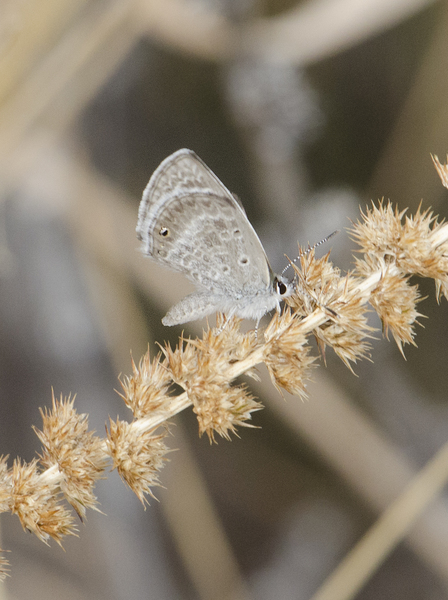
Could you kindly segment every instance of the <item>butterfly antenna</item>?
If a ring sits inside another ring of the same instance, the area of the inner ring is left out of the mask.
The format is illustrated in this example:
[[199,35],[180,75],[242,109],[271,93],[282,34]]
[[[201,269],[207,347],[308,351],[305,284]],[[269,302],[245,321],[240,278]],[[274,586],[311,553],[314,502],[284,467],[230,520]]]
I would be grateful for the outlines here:
[[308,255],[311,251],[323,244],[325,243],[331,238],[338,233],[339,233],[339,230],[336,230],[320,241],[311,246],[308,245],[308,247],[305,251],[301,251],[300,253],[296,258],[289,262],[289,264],[285,267],[281,273],[282,276],[292,265],[293,264],[295,264],[300,257]]

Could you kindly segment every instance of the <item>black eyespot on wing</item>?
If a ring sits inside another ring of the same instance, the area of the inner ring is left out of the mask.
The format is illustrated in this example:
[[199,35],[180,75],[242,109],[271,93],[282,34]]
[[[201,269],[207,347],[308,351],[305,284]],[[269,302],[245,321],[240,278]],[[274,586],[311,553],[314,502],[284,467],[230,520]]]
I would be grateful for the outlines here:
[[159,231],[159,235],[163,237],[168,237],[170,233],[169,229],[166,227],[161,227]]

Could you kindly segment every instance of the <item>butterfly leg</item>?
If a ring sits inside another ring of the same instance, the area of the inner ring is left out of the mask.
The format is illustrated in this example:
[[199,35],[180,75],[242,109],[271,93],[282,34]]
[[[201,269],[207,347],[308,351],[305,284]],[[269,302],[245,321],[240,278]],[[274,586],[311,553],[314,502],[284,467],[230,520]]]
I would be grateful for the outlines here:
[[235,310],[232,310],[227,313],[222,313],[224,318],[225,319],[223,324],[221,327],[217,328],[217,335],[218,335],[224,330],[228,323],[230,319],[234,316],[235,312]]
[[[264,315],[268,313],[268,307],[265,306],[263,315],[259,317],[258,318],[256,322],[255,329],[255,339],[258,340],[258,334],[259,326],[260,322]],[[278,311],[279,309],[279,302],[276,307]]]

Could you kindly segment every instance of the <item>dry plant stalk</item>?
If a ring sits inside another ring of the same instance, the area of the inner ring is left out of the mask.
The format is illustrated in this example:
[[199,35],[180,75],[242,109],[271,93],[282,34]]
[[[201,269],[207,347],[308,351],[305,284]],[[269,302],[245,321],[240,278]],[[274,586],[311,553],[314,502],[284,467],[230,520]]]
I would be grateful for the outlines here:
[[[88,431],[87,415],[76,413],[73,398],[52,399],[52,410],[42,410],[43,430],[35,430],[44,448],[38,458],[27,464],[17,458],[9,470],[6,457],[0,457],[0,511],[16,513],[24,528],[34,533],[47,544],[51,537],[60,544],[64,535],[77,535],[73,514],[63,502],[64,498],[83,520],[88,508],[98,510],[93,485],[111,463],[145,506],[153,487],[159,485],[159,474],[168,451],[165,441],[170,417],[191,406],[197,416],[200,436],[205,432],[212,443],[217,435],[229,439],[238,426],[250,427],[251,414],[262,408],[243,385],[233,384],[234,380],[243,374],[256,377],[255,366],[264,362],[277,389],[305,396],[305,385],[315,361],[310,352],[309,335],[313,334],[323,355],[329,345],[349,368],[359,359],[370,356],[368,339],[373,334],[365,319],[369,304],[380,316],[386,338],[390,332],[402,353],[404,344],[413,344],[417,320],[418,286],[408,284],[412,274],[432,278],[436,283],[436,298],[448,297],[448,226],[438,222],[430,211],[419,208],[414,216],[408,216],[387,202],[381,202],[361,212],[361,220],[352,227],[351,236],[358,244],[362,257],[357,259],[353,272],[344,275],[330,263],[328,255],[316,260],[314,252],[302,253],[300,268],[293,265],[298,282],[296,293],[287,299],[283,312],[274,316],[263,334],[241,333],[239,320],[218,315],[216,328],[205,330],[202,339],[181,338],[174,350],[167,345],[152,359],[148,351],[138,364],[132,363],[133,373],[121,379],[123,401],[133,414],[133,421],[110,421],[105,440]],[[448,179],[448,168],[434,159],[443,182]],[[3,558],[0,562],[0,574],[6,576],[7,564]],[[174,383],[185,391],[173,397]]]
[[441,180],[443,185],[447,188],[448,188],[448,154],[447,157],[447,163],[444,165],[441,164],[437,156],[438,155],[431,155],[434,164],[438,174]]

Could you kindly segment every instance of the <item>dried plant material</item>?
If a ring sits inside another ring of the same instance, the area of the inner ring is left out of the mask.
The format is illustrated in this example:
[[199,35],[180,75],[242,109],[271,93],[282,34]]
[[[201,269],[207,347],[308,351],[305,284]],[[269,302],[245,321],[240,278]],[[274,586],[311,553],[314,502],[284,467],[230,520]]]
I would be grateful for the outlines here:
[[243,360],[252,353],[259,344],[257,336],[253,330],[243,334],[240,330],[240,325],[243,319],[235,317],[227,318],[223,313],[217,313],[216,328],[209,329],[204,333],[202,342],[192,340],[197,346],[205,349],[209,353],[217,352],[230,364]]
[[[439,302],[441,295],[448,297],[448,245],[446,239],[446,225],[437,222],[437,218],[428,210],[423,211],[420,206],[414,216],[406,216],[403,223],[404,211],[393,210],[392,205],[380,203],[378,207],[374,206],[362,214],[363,223],[357,223],[352,231],[352,235],[359,242],[365,258],[357,260],[357,272],[366,277],[380,270],[382,275],[371,295],[370,302],[381,318],[386,336],[391,331],[401,352],[403,343],[413,343],[414,331],[413,326],[419,314],[415,308],[419,298],[418,288],[408,285],[408,276],[413,274],[434,279],[436,284],[436,295]],[[390,267],[395,267],[399,270],[393,273]]]
[[366,334],[361,330],[352,329],[337,323],[329,323],[328,325],[317,328],[314,334],[322,355],[325,361],[325,350],[326,346],[330,346],[337,355],[353,373],[352,363],[356,363],[358,360],[370,357],[370,345],[364,338]]
[[193,372],[197,369],[197,352],[193,344],[187,343],[190,342],[181,336],[177,346],[173,351],[168,344],[162,349],[166,359],[166,363],[173,381],[182,387],[182,383],[188,380],[189,374]]
[[[251,418],[251,413],[261,408],[260,404],[254,401],[244,388],[230,385],[229,367],[247,358],[256,347],[257,343],[253,332],[242,334],[239,330],[241,319],[232,318],[226,321],[221,315],[218,319],[218,327],[205,331],[202,340],[182,340],[173,352],[168,346],[164,351],[174,381],[184,389],[198,417],[200,435],[206,432],[210,440],[214,441],[214,432],[225,438],[230,439],[230,433],[235,433],[237,425],[251,426],[246,422]],[[244,371],[250,374],[250,367]]]
[[173,352],[167,345],[163,350],[167,360],[167,365],[174,381],[182,387],[190,373],[200,369],[203,378],[208,376],[206,371],[213,372],[215,381],[229,381],[229,366],[245,359],[257,346],[258,342],[253,331],[245,334],[241,333],[239,328],[242,320],[234,317],[227,320],[223,315],[217,314],[217,327],[205,329],[202,339],[187,339],[181,338],[178,345]]
[[[215,381],[227,382],[230,381],[229,374],[229,366],[237,365],[251,356],[259,344],[259,342],[254,330],[244,334],[240,330],[240,326],[242,319],[234,317],[226,319],[225,315],[218,313],[217,318],[217,327],[204,330],[202,339],[187,340],[189,344],[197,350],[196,358],[201,362],[201,369],[213,370],[216,376]],[[257,378],[257,376],[250,367],[244,370],[244,374]]]
[[371,304],[378,314],[382,322],[384,335],[388,338],[389,329],[390,330],[400,350],[404,357],[403,344],[412,344],[416,346],[414,339],[414,324],[418,323],[417,318],[422,315],[416,310],[416,306],[420,299],[418,287],[409,285],[408,279],[398,275],[393,275],[386,272],[380,283],[373,293],[370,299]]
[[87,508],[96,508],[97,500],[93,493],[93,489],[96,482],[102,475],[107,465],[107,457],[104,452],[102,440],[88,431],[88,418],[86,414],[78,414],[73,406],[74,398],[62,398],[58,402],[53,393],[52,402],[52,410],[41,410],[43,424],[42,431],[33,427],[43,446],[43,451],[40,457],[41,464],[47,468],[57,467],[60,477],[59,486],[68,502],[72,505],[82,520],[85,516]]
[[287,303],[301,314],[310,314],[319,308],[326,314],[326,320],[322,325],[315,327],[313,331],[322,354],[325,359],[325,348],[328,344],[350,369],[350,362],[369,356],[370,345],[365,339],[373,330],[367,325],[365,301],[364,296],[356,289],[360,281],[352,275],[341,276],[340,270],[334,267],[329,261],[329,254],[317,260],[313,251],[305,254],[301,252],[300,269],[293,265],[298,281],[298,291],[287,299]]
[[386,264],[397,264],[406,256],[408,249],[402,247],[401,239],[403,234],[402,219],[407,209],[400,212],[396,206],[395,210],[390,202],[385,203],[381,200],[377,207],[372,201],[372,206],[366,209],[366,212],[361,211],[361,220],[356,223],[351,231],[351,237],[357,241],[360,247],[360,252],[377,258],[379,262],[383,262]]
[[[212,443],[217,435],[229,439],[239,426],[251,427],[252,413],[263,408],[243,386],[233,383],[243,374],[256,376],[255,367],[264,361],[275,386],[303,397],[315,358],[310,352],[309,336],[314,335],[325,358],[326,347],[331,347],[347,366],[370,355],[367,339],[373,335],[366,318],[369,303],[381,317],[385,336],[392,334],[401,352],[404,344],[414,344],[414,327],[420,315],[415,308],[420,299],[417,286],[409,285],[410,275],[435,278],[437,296],[448,295],[448,225],[438,222],[430,211],[419,208],[413,216],[407,216],[389,203],[380,202],[378,206],[369,207],[351,232],[364,256],[357,259],[354,271],[344,276],[329,262],[329,254],[317,260],[313,251],[301,254],[300,268],[295,267],[297,290],[285,299],[287,305],[281,314],[275,314],[264,333],[241,333],[239,319],[217,315],[217,328],[209,328],[197,339],[181,338],[174,350],[167,346],[152,360],[148,351],[137,366],[132,360],[132,375],[121,378],[122,391],[121,396],[134,415],[133,422],[110,421],[106,440],[101,440],[88,431],[87,415],[77,415],[72,398],[53,399],[52,411],[42,410],[43,430],[34,429],[43,445],[40,461],[47,471],[39,473],[38,461],[27,464],[17,460],[9,471],[6,457],[0,457],[0,512],[9,511],[18,515],[24,527],[46,542],[52,537],[59,543],[64,535],[75,533],[71,514],[59,502],[63,494],[83,519],[87,508],[95,508],[97,501],[93,493],[94,484],[102,474],[110,457],[123,480],[145,505],[153,487],[160,485],[159,478],[168,450],[164,442],[168,420],[190,406],[198,417],[200,435],[206,433]],[[185,391],[174,396],[175,383]],[[3,564],[0,558],[0,579]]]
[[248,422],[251,418],[251,413],[260,410],[264,407],[251,396],[244,387],[225,384],[216,384],[211,379],[207,381],[197,378],[187,392],[193,404],[193,409],[198,419],[200,437],[204,432],[208,435],[210,442],[215,442],[215,433],[228,440],[231,440],[230,433],[236,434],[236,426],[254,427]]
[[432,251],[427,260],[423,261],[417,274],[429,278],[434,279],[436,288],[436,298],[439,303],[443,295],[448,300],[448,243],[444,242],[436,247],[432,246]]
[[[414,274],[439,280],[444,290],[448,285],[448,246],[444,234],[446,225],[437,222],[437,217],[428,209],[424,211],[419,207],[415,215],[406,217],[402,223],[406,210],[399,212],[397,207],[393,208],[390,202],[385,205],[381,201],[378,206],[372,205],[365,213],[361,212],[362,221],[355,224],[351,232],[352,237],[358,242],[367,262],[360,270],[363,275],[367,275],[366,267],[370,267],[372,271],[382,269],[386,266],[394,265],[404,274]],[[433,243],[440,238],[441,243]]]
[[306,336],[301,329],[301,320],[287,309],[280,315],[276,314],[267,328],[265,334],[266,343],[264,348],[263,359],[268,369],[272,381],[277,390],[283,389],[302,398],[306,398],[306,381],[309,380],[310,369],[316,358],[309,355],[310,348]]
[[448,299],[448,283],[445,278],[442,280],[437,278],[436,280],[435,278],[436,296],[437,301],[439,304],[442,297],[442,296]]
[[132,410],[135,419],[143,418],[162,407],[167,402],[169,388],[173,380],[172,376],[165,365],[160,362],[161,353],[151,360],[149,348],[147,352],[141,359],[138,366],[132,361],[133,376],[125,376],[120,379],[124,394],[120,394],[128,408]]
[[311,314],[318,308],[327,308],[331,311],[333,302],[338,299],[338,290],[340,287],[340,271],[329,262],[329,253],[320,259],[316,259],[314,250],[306,253],[299,247],[300,257],[300,269],[297,265],[292,264],[297,280],[297,284],[296,291],[290,296],[285,298],[285,302],[297,313],[305,316]]
[[447,163],[444,165],[441,164],[437,156],[438,155],[433,155],[431,154],[432,159],[439,176],[441,180],[443,185],[447,188],[448,188],[448,154],[447,157]]
[[446,284],[448,283],[448,244],[443,244],[435,245],[434,240],[445,226],[443,223],[438,223],[437,218],[430,210],[421,211],[421,204],[415,215],[406,216],[403,226],[403,231],[401,239],[405,257],[399,265],[400,269],[405,273],[414,274],[433,279],[439,279]]
[[0,549],[0,582],[3,582],[6,578],[10,576],[10,564],[8,560],[1,554],[5,550]]
[[8,468],[7,464],[8,456],[1,456],[0,459],[0,513],[7,512],[9,509],[9,505],[11,493],[11,484],[8,472]]
[[9,476],[11,485],[10,510],[12,514],[17,514],[24,529],[33,533],[42,541],[47,543],[51,536],[60,546],[62,538],[67,535],[76,535],[76,529],[73,522],[73,515],[60,503],[61,497],[59,486],[42,478],[38,470],[36,459],[27,464],[17,459],[13,465],[12,471]]
[[132,424],[117,419],[114,423],[111,419],[107,435],[107,445],[108,451],[113,460],[113,468],[116,468],[121,478],[133,491],[144,506],[147,501],[146,494],[154,497],[151,487],[160,486],[159,473],[164,465],[164,457],[168,450],[162,439],[168,434],[166,430],[158,434],[153,430],[144,432],[136,430]]

